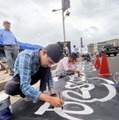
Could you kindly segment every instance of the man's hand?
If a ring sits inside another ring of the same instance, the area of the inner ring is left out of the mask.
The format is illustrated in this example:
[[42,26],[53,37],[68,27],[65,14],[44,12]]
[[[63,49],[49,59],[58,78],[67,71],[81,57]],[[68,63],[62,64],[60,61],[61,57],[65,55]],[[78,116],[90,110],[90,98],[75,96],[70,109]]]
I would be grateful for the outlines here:
[[79,73],[81,72],[78,72],[78,76],[79,78],[81,74]]
[[83,76],[85,75],[80,73],[79,72],[78,77]]
[[64,103],[63,100],[58,97],[50,97],[49,103],[53,106],[56,107],[62,107]]
[[79,70],[75,70],[75,71],[78,75],[79,77],[80,75],[80,71]]
[[76,72],[78,75],[78,77],[83,76],[83,73],[82,75],[78,69]]
[[52,106],[57,107],[62,107],[64,103],[63,100],[58,97],[55,97],[49,96],[43,93],[41,93],[39,97],[39,100],[42,100],[50,103]]

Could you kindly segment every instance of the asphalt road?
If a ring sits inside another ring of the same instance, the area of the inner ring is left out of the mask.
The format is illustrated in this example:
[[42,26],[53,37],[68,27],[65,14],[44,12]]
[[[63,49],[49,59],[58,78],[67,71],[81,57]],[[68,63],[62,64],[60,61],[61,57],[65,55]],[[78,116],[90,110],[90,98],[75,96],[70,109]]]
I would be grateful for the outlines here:
[[115,72],[119,72],[119,55],[115,56],[117,57],[113,56],[107,57],[108,58],[109,68],[111,73],[114,74]]
[[[86,64],[82,63],[78,66],[86,73],[86,76],[79,78],[78,78],[74,76],[68,76],[64,78],[55,80],[55,91],[57,94],[59,90],[65,103],[62,110],[60,107],[59,109],[53,108],[52,109],[48,103],[41,102],[41,101],[35,104],[31,103],[27,103],[22,100],[22,99],[17,102],[12,106],[14,115],[13,115],[11,119],[14,120],[42,120],[119,120],[119,95],[117,91],[116,90],[115,85],[113,80],[113,76],[109,77],[98,77],[99,70],[91,69],[90,63],[87,63],[87,67],[86,66]],[[119,56],[115,56],[117,57],[108,57],[108,60],[110,71],[113,74],[119,71],[119,66],[118,62],[119,60]],[[86,68],[88,68],[86,72],[85,69]],[[83,81],[86,80],[88,81]]]

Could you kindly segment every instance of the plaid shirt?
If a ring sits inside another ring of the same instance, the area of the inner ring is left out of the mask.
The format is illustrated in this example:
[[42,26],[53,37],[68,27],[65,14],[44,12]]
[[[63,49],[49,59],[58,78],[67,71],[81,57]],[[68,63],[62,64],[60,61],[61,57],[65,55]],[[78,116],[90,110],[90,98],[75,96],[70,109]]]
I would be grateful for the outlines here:
[[[39,96],[42,93],[39,90],[35,89],[30,85],[31,81],[31,76],[35,74],[37,72],[38,72],[40,65],[39,57],[38,56],[39,50],[31,51],[33,50],[25,50],[19,54],[15,62],[15,66],[14,70],[15,72],[14,76],[18,74],[19,74],[20,78],[20,88],[23,94],[30,98],[31,98],[32,101],[35,102],[37,101]],[[53,88],[52,74],[50,74],[49,79],[49,87],[52,88]]]

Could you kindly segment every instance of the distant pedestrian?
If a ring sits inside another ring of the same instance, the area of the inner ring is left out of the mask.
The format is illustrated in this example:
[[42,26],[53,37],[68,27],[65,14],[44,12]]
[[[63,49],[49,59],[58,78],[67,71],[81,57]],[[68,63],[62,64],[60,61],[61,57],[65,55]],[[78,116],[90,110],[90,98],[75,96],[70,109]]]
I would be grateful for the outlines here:
[[74,44],[73,48],[74,46],[74,54],[75,52],[78,56],[79,54],[79,50]]
[[3,41],[4,49],[7,60],[8,67],[10,70],[10,75],[13,75],[14,73],[13,68],[14,70],[14,64],[19,52],[19,49],[16,37],[14,35],[11,31],[10,29],[11,25],[11,23],[7,21],[4,21],[3,23],[4,29],[0,29],[0,37],[1,37]]
[[65,53],[68,58],[69,52],[69,50],[67,46],[65,44],[64,49]]

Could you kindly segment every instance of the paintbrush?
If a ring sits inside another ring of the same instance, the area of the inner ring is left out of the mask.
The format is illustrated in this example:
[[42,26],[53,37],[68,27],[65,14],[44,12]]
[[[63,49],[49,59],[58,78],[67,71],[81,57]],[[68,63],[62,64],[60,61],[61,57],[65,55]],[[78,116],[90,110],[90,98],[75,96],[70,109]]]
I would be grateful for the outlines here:
[[[62,99],[60,92],[58,90],[59,99]],[[61,108],[63,111],[63,106]]]

